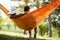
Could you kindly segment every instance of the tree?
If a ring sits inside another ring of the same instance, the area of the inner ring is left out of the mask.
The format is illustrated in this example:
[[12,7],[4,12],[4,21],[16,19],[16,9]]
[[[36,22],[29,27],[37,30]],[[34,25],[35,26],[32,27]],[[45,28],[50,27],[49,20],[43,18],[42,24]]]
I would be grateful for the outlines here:
[[[52,29],[51,22],[51,13],[48,17],[48,28],[49,30],[48,34],[49,32],[49,37],[52,37],[52,31],[51,27]],[[44,5],[47,4],[53,0],[44,0],[43,3],[44,1]]]
[[[43,36],[48,33],[48,30],[47,23],[43,21],[40,25],[39,23],[39,33],[42,37]],[[43,24],[44,24],[44,25],[43,26]]]
[[0,14],[0,28],[1,30],[4,23],[4,20],[1,16],[1,12]]

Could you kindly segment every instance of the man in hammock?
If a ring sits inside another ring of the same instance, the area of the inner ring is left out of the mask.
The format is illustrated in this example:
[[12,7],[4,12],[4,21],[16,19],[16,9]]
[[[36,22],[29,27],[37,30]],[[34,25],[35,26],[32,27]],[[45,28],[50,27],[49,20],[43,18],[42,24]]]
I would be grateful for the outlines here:
[[30,6],[25,6],[24,10],[24,14],[20,14],[16,15],[16,13],[17,7],[16,7],[12,9],[10,15],[9,13],[11,19],[12,18],[17,18],[22,16],[28,13],[30,8],[28,7]]
[[[28,13],[30,8],[28,7],[30,6],[25,6],[24,8],[24,12],[25,13],[16,15],[16,13],[17,7],[12,8],[10,15],[10,18],[17,18],[22,16]],[[24,34],[26,34],[26,31],[24,29]]]
[[[30,9],[30,7],[29,6],[25,6],[24,9],[24,14],[20,14],[16,15],[16,9],[17,9],[16,7],[13,11],[12,9],[13,12],[11,12],[10,17],[11,18],[17,18],[22,16],[28,13]],[[35,35],[34,33],[34,38],[36,38],[37,28],[34,29]],[[31,39],[31,31],[29,31],[29,36]],[[24,29],[24,34],[26,34],[26,31]]]

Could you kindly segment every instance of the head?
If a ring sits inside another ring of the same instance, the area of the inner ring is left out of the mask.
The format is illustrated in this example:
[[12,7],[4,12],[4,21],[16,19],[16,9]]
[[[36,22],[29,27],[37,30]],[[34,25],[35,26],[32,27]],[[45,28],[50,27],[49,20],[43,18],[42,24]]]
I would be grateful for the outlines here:
[[24,8],[24,12],[28,12],[30,9],[30,7],[29,6],[25,6]]

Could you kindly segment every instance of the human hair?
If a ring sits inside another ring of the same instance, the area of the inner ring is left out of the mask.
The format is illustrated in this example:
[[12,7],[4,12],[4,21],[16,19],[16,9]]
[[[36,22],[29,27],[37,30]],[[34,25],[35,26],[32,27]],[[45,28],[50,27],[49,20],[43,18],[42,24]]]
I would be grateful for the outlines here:
[[30,7],[29,6],[25,6],[24,8],[24,12],[25,12],[29,11]]

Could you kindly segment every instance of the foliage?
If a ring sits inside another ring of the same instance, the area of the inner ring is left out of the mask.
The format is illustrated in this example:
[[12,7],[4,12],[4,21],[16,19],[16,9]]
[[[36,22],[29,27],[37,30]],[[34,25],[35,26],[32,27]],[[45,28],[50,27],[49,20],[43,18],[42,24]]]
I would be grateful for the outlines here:
[[60,29],[58,32],[59,38],[60,36]]
[[52,21],[52,26],[56,28],[60,28],[60,14],[55,17],[53,17],[51,23]]
[[6,27],[9,31],[10,29],[11,28],[9,27],[14,26],[10,19],[8,17],[4,18],[0,17],[0,29],[5,29]]
[[4,19],[0,16],[0,28],[1,30],[4,22]]
[[46,22],[45,24],[44,22],[40,24],[39,27],[39,33],[41,36],[46,35],[44,34],[48,32],[48,28]]
[[52,18],[52,26],[56,29],[58,30],[58,34],[60,38],[60,14],[58,15],[57,16]]
[[[14,27],[14,25],[12,21],[7,17],[5,19],[6,24],[7,22],[6,26],[9,31],[10,31],[10,28],[13,27]],[[12,31],[12,30],[11,29],[11,31]]]
[[57,27],[57,24],[56,26],[57,22],[55,21],[56,17],[54,17],[50,20],[53,20],[51,22],[53,27]]

